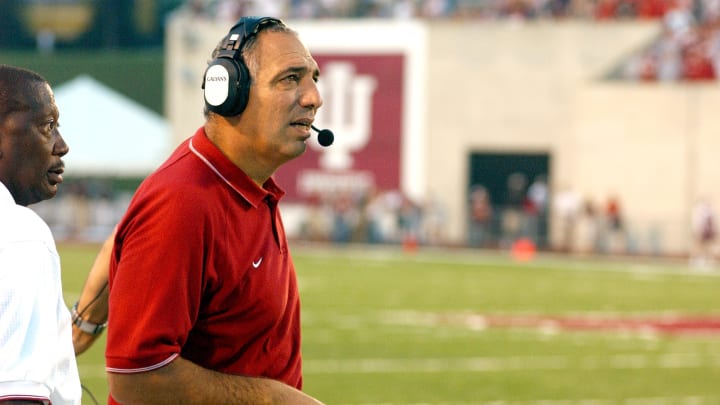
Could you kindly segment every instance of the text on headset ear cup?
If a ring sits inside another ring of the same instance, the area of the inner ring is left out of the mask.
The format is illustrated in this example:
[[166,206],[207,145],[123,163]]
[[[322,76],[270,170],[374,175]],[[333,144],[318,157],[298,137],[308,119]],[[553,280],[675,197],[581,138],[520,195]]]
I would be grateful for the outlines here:
[[245,65],[229,57],[219,57],[212,62],[208,67],[205,73],[203,86],[205,102],[209,110],[224,116],[234,116],[240,114],[246,107],[249,95],[249,91],[250,79],[248,70]]

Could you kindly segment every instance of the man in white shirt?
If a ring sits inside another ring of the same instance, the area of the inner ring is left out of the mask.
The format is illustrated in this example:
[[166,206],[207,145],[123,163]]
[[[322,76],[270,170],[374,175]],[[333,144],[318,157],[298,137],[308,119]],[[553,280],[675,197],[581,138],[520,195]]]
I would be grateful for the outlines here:
[[0,403],[81,404],[81,389],[71,336],[71,318],[62,296],[59,256],[50,230],[46,223],[26,206],[54,197],[62,180],[64,168],[62,157],[70,150],[58,130],[59,114],[50,85],[44,78],[31,71],[0,64]]

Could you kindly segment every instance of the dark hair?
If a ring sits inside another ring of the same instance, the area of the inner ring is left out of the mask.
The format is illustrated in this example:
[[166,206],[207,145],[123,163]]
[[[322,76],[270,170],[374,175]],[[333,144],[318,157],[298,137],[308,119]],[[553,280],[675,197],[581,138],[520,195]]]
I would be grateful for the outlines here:
[[[256,61],[254,57],[254,51],[259,34],[264,31],[273,32],[279,32],[292,33],[296,35],[296,32],[285,25],[282,21],[273,19],[260,25],[257,30],[256,35],[250,35],[242,45],[242,50],[241,57],[250,72],[253,72],[257,68]],[[229,32],[218,42],[211,55],[211,59],[208,64],[214,60],[222,49],[222,47],[231,34]]]
[[4,120],[7,114],[29,108],[25,102],[25,98],[18,96],[26,93],[30,85],[38,82],[43,83],[47,83],[46,79],[37,73],[30,70],[18,67],[0,64],[0,120]]

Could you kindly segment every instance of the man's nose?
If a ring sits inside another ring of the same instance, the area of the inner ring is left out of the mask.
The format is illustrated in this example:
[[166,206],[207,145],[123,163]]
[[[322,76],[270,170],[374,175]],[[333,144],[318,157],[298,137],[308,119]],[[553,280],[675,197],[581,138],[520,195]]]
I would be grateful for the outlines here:
[[312,108],[315,110],[319,109],[323,105],[323,100],[316,82],[313,80],[309,80],[309,83],[304,90],[300,100],[300,104],[304,107]]
[[58,130],[57,134],[57,138],[53,149],[53,154],[57,155],[62,157],[62,156],[66,155],[69,151],[69,147],[62,136]]

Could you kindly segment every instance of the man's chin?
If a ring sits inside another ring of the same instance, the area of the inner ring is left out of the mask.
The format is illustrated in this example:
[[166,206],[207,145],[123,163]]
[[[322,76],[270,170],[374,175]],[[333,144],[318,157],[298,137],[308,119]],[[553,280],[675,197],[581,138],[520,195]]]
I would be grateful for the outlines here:
[[56,196],[58,191],[58,184],[47,184],[44,188],[34,195],[34,201],[30,203],[33,204],[48,200]]
[[307,145],[306,141],[301,141],[294,144],[292,149],[288,151],[288,154],[291,160],[302,155],[307,149]]

